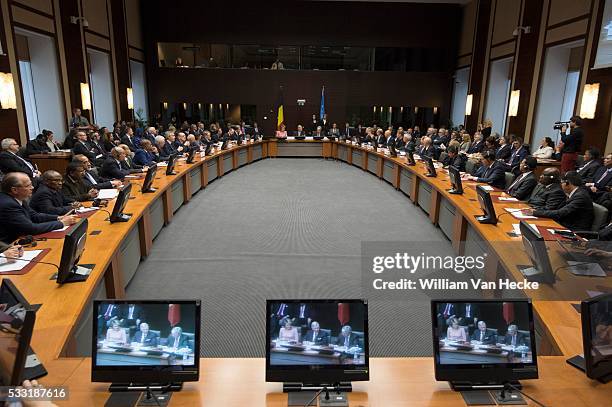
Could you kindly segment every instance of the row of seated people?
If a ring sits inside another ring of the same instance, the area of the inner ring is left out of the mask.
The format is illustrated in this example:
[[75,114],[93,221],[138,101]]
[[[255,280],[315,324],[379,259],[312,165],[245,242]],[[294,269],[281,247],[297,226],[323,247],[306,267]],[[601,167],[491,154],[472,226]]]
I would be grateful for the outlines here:
[[171,329],[167,338],[160,338],[160,332],[151,330],[148,323],[143,322],[139,324],[138,329],[132,336],[128,327],[122,327],[120,320],[113,320],[106,332],[104,339],[106,345],[112,344],[120,346],[136,345],[150,347],[159,347],[164,346],[175,349],[189,349],[190,353],[193,352],[194,343],[193,334],[190,335],[183,333],[182,327],[176,326]]
[[344,325],[337,336],[333,338],[331,329],[322,329],[318,321],[312,321],[309,328],[305,333],[303,328],[294,326],[294,321],[290,318],[286,318],[281,321],[281,327],[279,330],[277,338],[280,341],[292,343],[302,343],[307,342],[319,346],[331,346],[329,345],[343,346],[347,348],[358,347],[363,348],[363,333],[358,333],[353,331],[351,325]]
[[448,320],[446,332],[442,337],[448,340],[462,342],[474,341],[484,345],[495,345],[497,344],[515,346],[530,346],[530,339],[528,334],[519,331],[517,325],[513,324],[508,325],[505,334],[500,334],[497,329],[488,328],[486,322],[482,320],[477,322],[477,328],[469,335],[468,328],[459,324],[459,318],[452,318]]

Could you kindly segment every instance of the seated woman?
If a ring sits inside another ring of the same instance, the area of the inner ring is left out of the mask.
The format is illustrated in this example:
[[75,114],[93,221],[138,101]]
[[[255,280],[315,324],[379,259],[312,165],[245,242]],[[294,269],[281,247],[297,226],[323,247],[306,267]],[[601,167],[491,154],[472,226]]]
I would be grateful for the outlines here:
[[107,330],[106,337],[106,341],[114,343],[123,345],[128,343],[128,340],[126,332],[120,325],[119,321],[115,319],[111,321],[111,327]]
[[546,137],[541,140],[540,145],[537,150],[532,153],[532,156],[536,158],[550,159],[553,155],[554,151],[554,143],[550,137]]
[[280,129],[276,131],[276,138],[281,139],[287,139],[287,135],[286,126],[283,124],[281,124]]
[[291,320],[287,319],[284,326],[280,328],[278,340],[282,341],[295,342],[299,342],[299,337],[297,328],[293,327]]
[[463,341],[463,342],[467,341],[466,333],[464,327],[459,326],[459,322],[457,318],[451,318],[451,324],[447,330],[447,339],[454,341]]

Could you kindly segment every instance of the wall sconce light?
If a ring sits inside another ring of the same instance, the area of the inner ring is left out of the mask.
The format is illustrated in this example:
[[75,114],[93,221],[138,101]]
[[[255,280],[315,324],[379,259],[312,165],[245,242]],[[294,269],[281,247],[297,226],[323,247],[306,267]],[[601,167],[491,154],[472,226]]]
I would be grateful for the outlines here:
[[184,111],[185,110],[187,110],[187,104],[185,101],[184,103],[182,103]]
[[163,109],[166,110],[168,109],[168,102],[163,102]]
[[595,117],[595,113],[598,99],[600,83],[594,83],[592,84],[585,84],[582,97],[580,112],[580,117],[588,119],[592,119]]
[[198,110],[201,110],[202,109],[202,105],[199,101],[198,103]]
[[400,113],[404,113],[403,112],[404,107],[402,105],[400,108]]
[[377,107],[375,105],[373,108],[373,112],[376,113],[376,111]]
[[16,109],[16,98],[13,77],[12,73],[0,73],[0,104],[2,109]]
[[128,109],[132,110],[134,109],[133,90],[132,88],[127,88],[127,101]]
[[90,88],[88,83],[80,83],[80,89],[82,104],[82,109],[85,110],[90,110],[91,108],[91,103]]
[[418,112],[418,107],[415,107],[414,109],[414,113],[417,114]]
[[470,117],[472,109],[473,94],[468,94],[466,100],[465,115]]
[[518,113],[519,102],[520,98],[520,90],[514,90],[511,92],[508,111],[508,116],[512,117],[516,117]]
[[434,115],[438,113],[438,108],[439,107],[435,106],[434,105],[433,110]]

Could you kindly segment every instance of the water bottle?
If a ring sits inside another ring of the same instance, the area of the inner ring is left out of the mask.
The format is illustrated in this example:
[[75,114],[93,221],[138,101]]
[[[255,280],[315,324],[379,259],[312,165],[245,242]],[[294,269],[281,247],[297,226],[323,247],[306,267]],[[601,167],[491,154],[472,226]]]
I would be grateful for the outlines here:
[[354,353],[354,360],[357,360],[358,358],[358,352],[357,348],[355,348]]

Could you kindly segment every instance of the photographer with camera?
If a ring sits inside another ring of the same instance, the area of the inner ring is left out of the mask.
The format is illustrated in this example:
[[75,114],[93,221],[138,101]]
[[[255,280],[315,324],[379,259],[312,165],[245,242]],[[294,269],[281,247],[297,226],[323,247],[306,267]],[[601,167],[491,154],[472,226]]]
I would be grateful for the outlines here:
[[[582,119],[578,116],[571,116],[569,123],[570,133],[566,134],[567,128],[565,124],[561,126],[560,131],[561,135],[561,139],[558,145],[558,150],[561,154],[561,159],[560,172],[563,174],[568,171],[572,171],[576,169],[576,162],[578,153],[581,149],[581,146],[584,135],[582,128],[581,129]],[[558,124],[553,128],[558,129]]]

